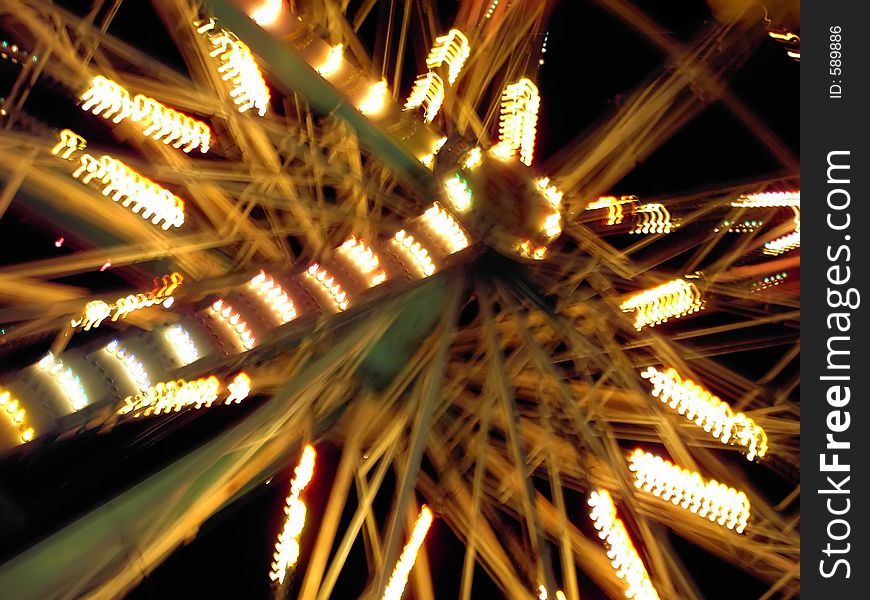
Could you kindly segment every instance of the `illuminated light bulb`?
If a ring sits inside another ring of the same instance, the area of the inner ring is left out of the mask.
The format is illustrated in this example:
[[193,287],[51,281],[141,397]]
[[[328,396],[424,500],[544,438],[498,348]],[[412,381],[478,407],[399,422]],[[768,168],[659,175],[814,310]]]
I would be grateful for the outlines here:
[[13,397],[9,391],[0,388],[0,411],[9,422],[11,426],[18,431],[20,443],[26,443],[32,440],[35,434],[34,429],[28,425],[26,415],[26,410],[22,408],[19,400]]
[[410,95],[404,106],[403,110],[410,110],[425,106],[424,111],[424,121],[428,123],[434,120],[440,110],[444,100],[445,94],[443,80],[435,73],[431,71],[418,77],[415,81]]
[[431,70],[435,69],[446,63],[448,70],[448,82],[452,85],[456,80],[470,54],[470,46],[467,37],[457,29],[451,29],[447,34],[437,37],[426,60],[427,68]]
[[269,575],[270,580],[283,584],[287,572],[295,567],[300,553],[299,539],[304,527],[307,509],[300,496],[313,477],[316,457],[316,453],[313,447],[308,445],[304,449],[299,463],[294,470],[294,477],[291,482],[290,492],[285,501],[284,512],[287,516],[283,527],[277,538]]
[[330,300],[337,311],[345,311],[349,306],[349,301],[346,293],[341,286],[329,272],[317,263],[314,263],[308,267],[305,273],[306,278],[310,279]]
[[740,195],[737,200],[731,202],[731,207],[800,207],[800,191],[787,191],[783,192],[767,192],[752,194]]
[[212,48],[210,56],[219,62],[217,72],[229,87],[229,95],[240,114],[253,108],[260,116],[264,116],[269,106],[270,94],[259,68],[249,47],[234,34],[224,29],[219,29],[213,19],[194,23],[198,33],[205,35]]
[[147,293],[140,293],[118,298],[111,305],[99,300],[87,302],[80,318],[70,320],[70,326],[75,327],[81,326],[85,330],[99,326],[104,319],[111,317],[111,321],[116,321],[120,318],[124,318],[131,312],[152,306],[158,303],[165,302],[171,298],[171,294],[183,283],[183,276],[176,272],[155,279],[153,289]]
[[59,237],[54,243],[55,247],[59,248],[60,247],[62,246],[65,240],[64,237]]
[[352,236],[342,244],[337,250],[337,254],[349,262],[351,266],[361,274],[365,280],[368,287],[373,287],[382,283],[387,279],[385,272],[380,267],[379,259],[372,249],[363,242]]
[[794,213],[794,229],[791,233],[776,239],[766,242],[763,249],[764,254],[776,256],[800,247],[800,207],[794,205],[790,207]]
[[630,538],[623,522],[618,516],[612,497],[606,490],[600,489],[590,493],[588,503],[591,508],[590,515],[599,538],[603,540],[608,548],[607,555],[618,578],[626,584],[625,597],[640,600],[661,600],[651,581],[645,567]]
[[665,234],[670,233],[672,229],[676,227],[676,223],[672,221],[670,213],[664,205],[657,203],[646,204],[635,207],[632,211],[638,218],[634,226],[629,232],[633,234]]
[[395,235],[391,242],[396,249],[405,257],[409,260],[420,277],[427,277],[431,275],[435,272],[436,268],[428,251],[423,246],[404,230],[400,230]]
[[561,215],[558,211],[547,216],[542,227],[542,231],[547,238],[551,240],[559,235],[562,231],[561,222]]
[[102,321],[110,316],[112,312],[111,306],[102,301],[90,301],[85,306],[82,316],[78,319],[72,319],[70,323],[72,327],[82,326],[85,331],[93,327],[99,327]]
[[66,401],[74,411],[80,410],[89,404],[89,399],[79,378],[69,367],[65,368],[62,361],[50,352],[38,362],[39,368],[47,372],[52,377],[63,394]]
[[697,473],[684,469],[666,460],[637,448],[629,458],[629,468],[635,475],[635,487],[709,520],[739,533],[744,532],[750,515],[750,503],[745,493],[720,483],[714,480],[706,481]]
[[[538,588],[538,600],[548,600],[548,591],[542,583]],[[555,594],[556,600],[566,600],[565,594],[561,590],[557,590]]]
[[183,409],[192,407],[198,409],[209,407],[217,400],[221,390],[221,384],[217,377],[213,375],[192,381],[187,381],[183,379],[159,383],[124,399],[123,404],[118,410],[116,414],[123,416],[139,417],[177,412]]
[[135,355],[129,353],[119,344],[118,340],[113,340],[106,346],[105,350],[119,361],[130,379],[140,391],[149,388],[151,385],[149,376],[143,363],[137,359]]
[[57,144],[51,149],[51,153],[64,159],[71,160],[71,157],[74,152],[84,150],[87,145],[86,140],[81,136],[68,129],[63,129],[58,133],[59,139]]
[[364,98],[358,106],[358,110],[365,115],[375,115],[381,112],[385,108],[388,91],[387,82],[384,80],[371,84]]
[[563,196],[563,192],[557,189],[555,185],[550,185],[550,178],[539,178],[536,182],[542,193],[552,207],[558,210],[560,207]]
[[586,210],[591,210],[607,208],[608,212],[606,223],[609,226],[621,224],[624,218],[624,211],[622,207],[623,204],[632,204],[637,200],[637,196],[622,196],[618,198],[614,196],[604,196],[586,205]]
[[421,218],[422,222],[429,232],[442,243],[448,253],[452,254],[460,251],[468,247],[469,243],[468,237],[466,233],[453,216],[436,201],[432,206],[424,212]]
[[471,206],[473,202],[473,196],[471,190],[466,181],[461,175],[457,173],[447,178],[444,182],[444,191],[447,198],[453,208],[460,212],[466,212]]
[[650,366],[640,374],[644,379],[648,379],[652,385],[651,395],[658,398],[671,409],[682,415],[726,445],[735,445],[740,447],[749,461],[764,457],[768,450],[768,440],[765,430],[742,412],[735,413],[728,404],[690,379],[683,379],[675,369],[669,367],[665,372]]
[[278,282],[261,270],[259,273],[252,278],[248,285],[261,299],[264,303],[268,305],[275,317],[283,324],[295,319],[297,315],[294,304],[287,293],[283,289]]
[[164,336],[172,348],[175,355],[181,366],[185,366],[194,362],[199,359],[200,355],[196,345],[186,330],[181,325],[174,325],[164,330]]
[[760,291],[782,284],[788,276],[787,271],[766,276],[762,279],[755,281],[750,284],[750,291],[754,293]]
[[485,18],[488,19],[492,17],[492,15],[499,4],[501,0],[492,0],[486,13],[485,14]]
[[517,82],[506,86],[502,94],[499,133],[499,142],[493,148],[493,153],[498,157],[503,158],[519,153],[521,162],[530,167],[533,160],[538,111],[540,106],[540,98],[538,89],[534,83],[527,78],[523,78]]
[[224,402],[226,404],[239,403],[250,395],[251,387],[251,378],[245,373],[238,373],[227,386],[229,393]]
[[237,344],[241,347],[242,351],[251,350],[257,342],[251,333],[247,324],[235,310],[232,306],[219,299],[209,309],[209,313],[217,320],[223,323],[226,329],[232,333]]
[[635,318],[634,325],[638,331],[647,326],[653,327],[672,318],[678,318],[702,310],[704,305],[700,292],[696,285],[683,279],[675,279],[659,286],[633,295],[619,306],[623,312],[635,311]]
[[330,48],[323,63],[314,69],[323,77],[327,78],[336,73],[342,64],[343,50],[343,44],[338,44]]
[[465,169],[472,169],[482,163],[482,150],[478,147],[474,147],[466,153],[462,161],[462,167]]
[[425,165],[430,168],[434,166],[435,157],[443,146],[447,141],[447,137],[441,137],[433,143],[432,149],[431,153],[424,156],[419,159]]
[[433,522],[434,518],[430,509],[424,504],[421,508],[410,537],[401,554],[386,586],[382,600],[398,600],[402,597],[410,572],[416,561],[418,553]]
[[764,225],[764,220],[749,220],[747,219],[740,223],[736,223],[729,220],[725,220],[712,231],[717,232],[724,230],[730,233],[750,233],[755,231]]
[[547,247],[545,246],[536,246],[529,240],[523,240],[516,243],[514,247],[518,254],[524,258],[535,260],[542,260],[546,257]]
[[[117,124],[129,118],[142,130],[143,135],[180,149],[187,153],[198,147],[203,154],[209,150],[211,142],[211,132],[209,127],[204,123],[168,107],[154,99],[140,94],[133,97],[126,89],[119,84],[98,75],[93,78],[88,89],[81,95],[82,109],[112,121]],[[69,157],[62,154],[63,159]]]
[[282,11],[283,0],[264,0],[261,4],[254,9],[250,14],[251,19],[261,26],[266,26],[274,24],[278,19]]

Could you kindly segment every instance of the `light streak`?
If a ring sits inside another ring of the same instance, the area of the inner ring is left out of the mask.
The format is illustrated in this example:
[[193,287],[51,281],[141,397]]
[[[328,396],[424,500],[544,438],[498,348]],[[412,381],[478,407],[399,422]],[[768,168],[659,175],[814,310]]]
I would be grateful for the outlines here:
[[227,386],[229,392],[224,402],[227,405],[234,403],[241,403],[241,401],[248,397],[251,391],[251,378],[245,373],[243,372],[236,375],[233,379]]
[[558,212],[554,212],[547,216],[542,226],[542,231],[547,238],[551,240],[559,235],[562,231],[561,222],[561,214]]
[[625,597],[640,600],[659,600],[659,596],[651,582],[647,571],[630,538],[623,522],[618,516],[612,497],[606,490],[600,489],[591,493],[588,500],[591,511],[590,515],[598,535],[608,546],[607,555],[617,575],[626,585]]
[[750,503],[745,493],[713,480],[705,481],[700,474],[682,468],[653,454],[636,449],[629,458],[629,468],[635,475],[635,487],[709,520],[741,534],[745,529],[750,515]]
[[71,160],[71,155],[75,152],[83,150],[87,147],[87,142],[83,137],[68,129],[63,129],[58,133],[59,141],[51,150],[52,154],[67,160]]
[[387,278],[386,274],[380,267],[379,259],[370,246],[352,236],[341,245],[337,250],[337,254],[347,260],[354,269],[360,273],[365,280],[368,287],[374,287],[384,282]]
[[344,48],[343,44],[338,44],[330,48],[323,63],[314,69],[323,77],[328,78],[336,73],[342,65],[343,49]]
[[632,204],[637,200],[637,196],[623,196],[619,197],[611,196],[604,196],[587,204],[586,210],[592,210],[606,208],[608,209],[608,215],[605,223],[609,226],[621,224],[624,219],[624,211],[622,207],[623,204]]
[[670,233],[675,224],[672,220],[669,212],[665,206],[659,203],[643,204],[632,209],[632,213],[640,218],[635,224],[630,233],[635,234],[665,234]]
[[764,290],[772,287],[779,286],[788,276],[787,271],[766,276],[762,279],[751,283],[750,290],[752,293]]
[[86,304],[80,317],[69,322],[72,327],[82,327],[84,331],[94,327],[99,327],[103,320],[110,317],[112,321],[116,321],[120,318],[124,318],[131,312],[152,306],[159,303],[164,303],[173,298],[172,294],[183,282],[183,276],[176,272],[154,279],[154,286],[150,292],[133,294],[116,299],[111,305],[99,300],[90,301]]
[[690,379],[683,379],[675,369],[669,368],[664,372],[653,367],[649,367],[640,374],[644,379],[648,379],[653,387],[651,395],[660,399],[664,403],[726,445],[736,445],[742,448],[748,461],[764,457],[768,450],[768,439],[765,430],[755,423],[753,419],[740,412],[735,413],[728,404]]
[[433,143],[432,149],[431,153],[424,156],[420,159],[422,163],[428,167],[432,168],[434,164],[435,157],[440,150],[447,141],[447,137],[441,137]]
[[414,239],[412,235],[403,230],[399,230],[395,235],[391,242],[405,257],[409,259],[420,277],[427,277],[431,275],[435,272],[436,268],[427,249]]
[[530,79],[524,78],[517,82],[506,86],[502,94],[500,123],[499,127],[500,137],[499,142],[492,150],[496,156],[501,157],[511,156],[519,152],[521,162],[530,167],[533,160],[536,132],[537,118],[540,105],[540,96],[536,86]]
[[745,220],[740,223],[736,223],[730,220],[724,220],[720,226],[714,228],[714,232],[718,232],[722,230],[725,230],[730,233],[749,233],[753,232],[764,225],[764,221],[760,220]]
[[545,246],[536,246],[529,240],[524,240],[519,242],[515,246],[515,250],[524,258],[535,260],[542,260],[546,257],[547,247]]
[[385,107],[388,90],[387,81],[381,80],[370,85],[365,97],[358,106],[358,110],[365,115],[375,115],[381,112]]
[[469,241],[466,233],[453,216],[438,203],[436,202],[422,214],[421,220],[430,233],[440,241],[450,254],[455,253],[469,246]]
[[275,316],[281,324],[285,324],[296,318],[297,315],[294,304],[287,293],[278,282],[261,270],[260,272],[251,279],[248,285],[260,298],[262,301],[268,305]]
[[209,307],[209,312],[213,318],[223,323],[227,329],[231,331],[236,342],[243,351],[251,350],[257,342],[250,330],[246,321],[242,319],[240,314],[230,305],[225,303],[223,299],[218,299]]
[[312,263],[305,272],[306,277],[319,287],[322,292],[328,297],[336,310],[343,311],[349,307],[349,298],[347,293],[331,274],[317,263]]
[[466,153],[462,160],[462,168],[469,170],[479,166],[482,162],[482,150],[478,147],[474,147]]
[[636,311],[634,325],[639,332],[646,325],[652,327],[666,321],[671,318],[678,318],[702,310],[704,304],[700,292],[695,284],[681,279],[675,279],[659,286],[636,294],[632,296],[620,305],[621,310],[625,312]]
[[473,197],[472,192],[466,180],[459,174],[457,173],[444,180],[444,192],[452,208],[460,212],[466,212],[471,206],[473,202]]
[[408,98],[403,109],[404,111],[415,109],[421,107],[425,104],[424,116],[424,121],[428,123],[434,120],[440,110],[444,100],[445,95],[444,84],[440,76],[431,71],[420,76],[415,81],[411,93]]
[[436,69],[446,63],[448,68],[448,82],[452,85],[456,80],[470,54],[470,46],[467,38],[460,30],[451,29],[447,34],[437,37],[429,54],[426,61],[427,67],[431,70]]
[[313,477],[316,457],[316,453],[313,447],[308,445],[304,449],[299,463],[294,470],[294,477],[291,483],[290,492],[285,501],[284,513],[287,517],[282,529],[277,538],[269,575],[270,580],[283,584],[287,571],[295,567],[300,553],[299,538],[304,527],[307,509],[300,497],[301,492],[305,489]]
[[400,600],[407,584],[408,576],[416,561],[421,546],[434,519],[431,510],[424,504],[421,508],[410,537],[401,554],[391,575],[384,592],[383,600]]
[[768,192],[743,195],[739,196],[737,200],[731,202],[731,207],[800,207],[800,191],[786,191],[784,192]]
[[106,352],[115,357],[122,365],[128,376],[138,390],[145,390],[151,386],[150,377],[143,363],[137,359],[135,355],[127,352],[125,348],[121,346],[117,339],[111,341],[105,348]]
[[282,11],[283,0],[265,0],[250,13],[251,19],[261,26],[266,26],[274,24],[278,19]]
[[217,27],[213,19],[203,21],[194,23],[198,33],[205,35],[212,48],[209,55],[220,63],[217,70],[222,80],[227,82],[230,87],[229,94],[239,112],[243,113],[253,108],[260,116],[264,116],[269,106],[270,94],[259,68],[249,47],[233,33]]
[[39,361],[38,367],[49,374],[53,378],[63,394],[66,401],[74,411],[80,410],[89,404],[89,399],[79,378],[69,366],[65,368],[62,361],[49,352],[44,358]]
[[197,148],[203,153],[209,151],[211,140],[211,132],[209,126],[204,123],[168,107],[154,99],[140,94],[133,96],[120,84],[99,75],[93,78],[88,89],[81,96],[82,108],[117,124],[129,118],[141,129],[144,136],[182,150],[186,153]]
[[[549,595],[547,589],[542,583],[538,588],[538,600],[548,600]],[[556,600],[566,600],[566,596],[561,590],[557,590],[555,594]]]
[[196,345],[186,330],[181,325],[172,325],[164,331],[164,336],[171,346],[176,357],[181,366],[185,366],[194,362],[199,359],[200,355]]
[[776,256],[800,247],[800,206],[790,206],[794,214],[794,230],[790,233],[786,235],[764,243],[763,254],[770,255]]
[[558,189],[555,185],[550,185],[550,179],[546,177],[544,178],[539,178],[536,182],[539,189],[552,207],[557,210],[560,208],[563,196],[563,192]]
[[11,426],[17,430],[19,435],[19,439],[21,443],[26,443],[32,440],[35,433],[33,428],[28,425],[26,411],[21,405],[20,401],[11,395],[9,391],[0,388],[0,411],[9,422]]

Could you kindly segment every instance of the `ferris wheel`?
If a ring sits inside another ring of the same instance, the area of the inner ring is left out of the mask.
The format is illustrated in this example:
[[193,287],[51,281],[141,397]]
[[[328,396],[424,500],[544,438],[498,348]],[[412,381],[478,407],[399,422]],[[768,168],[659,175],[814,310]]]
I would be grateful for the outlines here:
[[[793,154],[727,86],[761,44],[786,45],[783,61],[799,60],[799,38],[775,8],[714,3],[714,15],[691,40],[676,40],[629,1],[598,2],[664,54],[664,64],[586,133],[542,164],[535,151],[539,114],[548,104],[537,77],[546,60],[551,3],[528,0],[461,0],[452,23],[442,22],[435,3],[314,0],[159,0],[147,9],[172,45],[157,52],[148,32],[127,41],[110,33],[122,1],[96,1],[86,10],[35,0],[0,1],[1,57],[13,76],[0,113],[0,225],[20,213],[48,243],[31,250],[30,233],[3,229],[11,241],[0,270],[0,348],[10,365],[0,380],[0,470],[22,477],[0,491],[26,524],[11,530],[0,571],[0,588],[15,598],[118,597],[130,592],[218,512],[289,476],[272,562],[262,573],[276,596],[326,600],[345,576],[361,579],[360,598],[435,598],[425,536],[434,527],[448,528],[464,546],[455,595],[465,600],[484,578],[508,598],[704,598],[685,557],[694,547],[758,582],[764,599],[800,594],[799,525],[800,188]],[[785,168],[771,177],[652,196],[616,194],[618,183],[713,101],[720,101]],[[340,447],[331,482],[318,482],[318,447]],[[384,17],[388,22],[371,51],[363,40],[367,26]],[[362,539],[368,576],[348,575]],[[315,482],[329,493],[315,510],[308,492]],[[156,463],[147,454],[189,434]],[[77,455],[88,461],[78,474],[63,467]]]

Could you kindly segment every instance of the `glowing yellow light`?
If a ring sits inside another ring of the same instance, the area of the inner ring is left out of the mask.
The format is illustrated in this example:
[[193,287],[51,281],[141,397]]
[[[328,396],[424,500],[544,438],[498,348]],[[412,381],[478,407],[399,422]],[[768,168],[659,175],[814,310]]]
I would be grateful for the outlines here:
[[434,164],[435,157],[440,150],[447,141],[447,137],[441,137],[433,143],[432,149],[431,153],[424,156],[420,159],[422,163],[428,167],[432,168]]
[[379,259],[370,246],[352,236],[347,240],[338,248],[337,253],[348,261],[364,278],[368,287],[373,287],[384,282],[387,277],[384,271],[379,266]]
[[611,496],[605,489],[591,492],[588,502],[591,508],[591,518],[600,538],[605,541],[608,548],[607,555],[617,575],[626,584],[625,597],[640,600],[661,600],[653,586],[646,569],[631,540],[622,520],[618,518],[617,511]]
[[438,203],[436,202],[422,214],[421,220],[431,234],[442,242],[448,253],[452,254],[468,247],[469,243],[467,235],[454,217]]
[[462,160],[462,165],[464,169],[472,169],[482,163],[482,150],[478,147],[474,147],[466,153]]
[[250,395],[251,387],[251,378],[245,373],[238,373],[227,386],[229,394],[228,395],[224,402],[226,404],[239,403]]
[[786,191],[784,192],[768,192],[743,195],[739,196],[737,200],[731,202],[731,207],[800,207],[800,191]]
[[750,287],[750,291],[754,293],[760,291],[773,287],[778,286],[783,283],[788,276],[788,272],[783,272],[779,273],[773,274],[764,277],[764,278],[751,283]]
[[87,145],[86,139],[68,129],[64,129],[59,132],[59,142],[52,148],[51,153],[69,161],[73,152],[84,150]]
[[741,533],[745,530],[750,514],[750,503],[745,493],[720,483],[714,480],[706,481],[697,473],[683,469],[666,460],[637,448],[629,458],[629,468],[635,475],[635,487],[662,499],[727,528]]
[[606,223],[609,226],[620,224],[623,222],[624,216],[623,204],[632,204],[637,200],[637,196],[622,196],[618,198],[614,196],[604,196],[586,205],[586,210],[592,210],[606,208],[608,209],[608,215]]
[[53,378],[63,394],[70,407],[74,410],[81,410],[89,403],[89,399],[79,378],[69,367],[65,368],[62,361],[49,352],[38,364],[39,368],[45,371]]
[[300,553],[299,538],[305,525],[306,507],[300,497],[301,493],[312,479],[315,465],[316,453],[313,447],[309,445],[304,448],[299,464],[294,469],[294,477],[291,483],[290,494],[286,497],[284,511],[287,516],[283,527],[277,538],[269,575],[270,580],[283,584],[287,571],[295,567]]
[[[173,226],[178,227],[184,223],[184,202],[172,193],[133,170],[123,163],[107,155],[97,158],[89,154],[83,153],[78,156],[79,165],[71,175],[87,186],[95,180],[103,196],[112,195],[112,199],[155,225],[160,225],[165,231]],[[68,158],[72,152],[80,147],[80,137],[66,129],[59,133],[60,141],[52,150],[53,154]]]
[[620,305],[621,310],[625,312],[636,311],[634,325],[639,332],[644,326],[652,327],[666,321],[671,318],[678,318],[702,310],[704,304],[699,290],[695,284],[681,279],[676,279],[651,289],[640,292],[632,296]]
[[194,362],[199,359],[200,355],[198,349],[187,331],[181,325],[174,325],[164,330],[164,335],[171,346],[176,357],[181,366],[185,366]]
[[76,327],[83,326],[83,330],[88,330],[92,327],[99,327],[102,321],[110,316],[112,311],[112,307],[104,302],[98,300],[88,302],[85,306],[82,316],[78,319],[71,320],[71,326]]
[[734,413],[729,405],[690,379],[683,379],[674,368],[670,368],[663,372],[653,367],[648,367],[640,376],[649,380],[653,387],[651,395],[658,398],[687,419],[693,422],[724,444],[741,446],[748,460],[764,457],[768,450],[768,440],[765,430],[742,412]]
[[500,137],[498,144],[493,148],[493,153],[499,157],[511,156],[519,152],[521,162],[531,166],[533,159],[538,110],[540,105],[540,99],[538,90],[535,84],[528,79],[524,78],[517,82],[506,86],[503,92],[501,102],[501,113],[499,129]]
[[283,0],[265,0],[250,13],[251,19],[261,26],[273,25],[278,19],[281,13],[282,9]]
[[764,225],[764,220],[745,220],[742,222],[738,223],[728,220],[724,220],[720,225],[714,228],[714,232],[718,232],[722,230],[725,230],[730,233],[749,233],[753,232]]
[[132,97],[126,89],[117,83],[101,76],[97,76],[92,79],[90,86],[82,95],[82,109],[119,123],[129,118],[143,130],[143,135],[181,149],[186,153],[198,147],[203,154],[210,149],[211,131],[206,124],[166,106],[154,99],[140,94]]
[[525,258],[535,260],[542,260],[546,257],[547,247],[545,246],[534,246],[530,240],[524,240],[516,243],[515,248],[519,255]]
[[415,523],[412,533],[402,552],[392,573],[384,592],[383,600],[398,600],[402,597],[410,571],[413,567],[420,549],[431,526],[434,518],[430,509],[424,503]]
[[260,297],[262,301],[268,305],[281,324],[285,324],[296,318],[297,315],[294,304],[281,285],[262,270],[252,278],[248,285]]
[[672,229],[677,225],[672,221],[670,213],[664,205],[657,203],[639,205],[632,210],[633,214],[637,215],[638,219],[630,233],[635,234],[645,234],[650,233],[655,234],[670,233]]
[[460,31],[452,28],[447,34],[436,38],[431,51],[427,58],[427,67],[431,70],[435,69],[446,63],[448,67],[448,82],[452,85],[457,78],[470,54],[470,46],[467,37]]
[[154,287],[149,293],[141,293],[118,298],[111,305],[99,300],[88,302],[79,318],[70,320],[71,327],[81,327],[85,330],[99,326],[103,320],[111,316],[111,321],[116,321],[120,318],[124,318],[133,311],[152,306],[158,303],[164,303],[171,299],[175,289],[183,283],[183,276],[176,271],[159,279],[154,278]]
[[337,311],[345,311],[349,306],[349,298],[347,293],[331,274],[317,263],[312,263],[305,272],[305,276],[321,289],[330,300]]
[[485,15],[485,18],[488,19],[492,17],[492,15],[500,2],[500,0],[492,0],[492,1],[489,6]]
[[209,313],[217,320],[223,323],[228,330],[230,330],[234,338],[243,351],[252,349],[257,342],[250,330],[246,322],[233,307],[226,303],[221,299],[217,299],[209,309]]
[[322,77],[327,78],[336,73],[342,64],[343,50],[343,44],[338,44],[330,48],[323,63],[315,69]]
[[426,277],[431,275],[435,272],[436,268],[427,249],[425,248],[409,234],[404,230],[400,230],[391,241],[401,254],[408,258],[420,277]]
[[[538,600],[548,600],[548,592],[545,586],[542,583],[538,588]],[[566,600],[565,594],[561,590],[557,590],[555,594],[556,600]]]
[[265,115],[269,105],[270,93],[250,48],[233,33],[223,29],[218,29],[213,18],[206,21],[194,23],[198,33],[205,35],[212,47],[210,56],[217,59],[220,64],[217,70],[223,80],[230,86],[229,95],[240,114],[254,108],[260,116]]
[[403,110],[409,110],[421,107],[425,104],[424,117],[424,121],[428,123],[434,120],[440,110],[444,100],[445,94],[443,81],[438,75],[431,71],[416,78],[411,93],[406,102]]
[[113,340],[104,348],[109,354],[114,356],[123,365],[124,369],[131,380],[140,391],[151,387],[150,378],[143,363],[137,359],[135,355],[127,352],[125,348],[120,345],[118,340]]
[[794,229],[791,233],[776,239],[766,242],[763,249],[764,254],[776,256],[800,247],[800,207],[799,206],[790,206],[794,214]]
[[543,194],[552,207],[557,210],[560,208],[563,194],[555,185],[550,185],[550,178],[539,178],[536,183]]
[[27,443],[33,439],[35,433],[33,428],[28,425],[26,415],[26,411],[21,405],[18,399],[14,398],[9,391],[0,388],[0,411],[9,422],[11,426],[18,431],[21,443]]
[[542,231],[547,238],[551,240],[559,235],[562,231],[561,222],[561,215],[558,211],[547,216],[542,227]]
[[465,180],[461,175],[457,173],[444,180],[444,191],[452,208],[460,212],[465,212],[471,207],[473,200],[473,196],[470,188]]
[[358,107],[358,110],[365,115],[375,115],[381,112],[385,107],[388,91],[387,82],[382,80],[375,83],[371,84],[368,91]]
[[791,32],[782,33],[774,31],[768,31],[770,37],[779,41],[787,42],[798,41],[800,40],[800,37],[795,34]]
[[135,418],[172,412],[178,412],[184,408],[193,407],[200,410],[203,406],[210,407],[218,398],[221,388],[220,380],[213,375],[206,378],[202,378],[192,381],[181,379],[173,381],[159,383],[142,391],[135,395],[126,397],[123,405],[118,411],[118,415],[129,415]]

